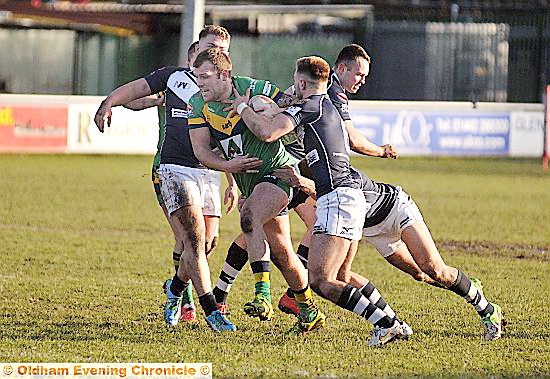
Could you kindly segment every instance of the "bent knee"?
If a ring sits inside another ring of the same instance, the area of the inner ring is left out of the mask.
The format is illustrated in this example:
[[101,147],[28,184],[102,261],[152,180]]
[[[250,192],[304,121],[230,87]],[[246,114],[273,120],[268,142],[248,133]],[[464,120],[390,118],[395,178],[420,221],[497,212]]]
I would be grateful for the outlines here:
[[240,225],[243,232],[244,233],[249,234],[253,232],[253,228],[252,215],[250,210],[246,208],[241,212]]

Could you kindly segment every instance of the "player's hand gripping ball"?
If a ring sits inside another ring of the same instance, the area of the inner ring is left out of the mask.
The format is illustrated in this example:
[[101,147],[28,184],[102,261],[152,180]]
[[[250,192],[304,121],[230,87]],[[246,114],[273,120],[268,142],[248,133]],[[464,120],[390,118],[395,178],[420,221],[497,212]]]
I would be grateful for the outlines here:
[[272,117],[281,111],[275,102],[270,98],[266,96],[262,95],[254,95],[249,101],[249,106],[256,112],[264,114],[265,116]]

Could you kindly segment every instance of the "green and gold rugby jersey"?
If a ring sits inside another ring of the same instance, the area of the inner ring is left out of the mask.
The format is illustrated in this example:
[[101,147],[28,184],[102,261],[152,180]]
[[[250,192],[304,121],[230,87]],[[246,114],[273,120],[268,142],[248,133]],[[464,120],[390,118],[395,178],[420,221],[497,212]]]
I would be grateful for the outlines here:
[[[189,100],[194,112],[187,121],[190,129],[208,127],[212,136],[227,160],[246,154],[264,160],[257,174],[233,174],[241,193],[245,196],[249,196],[255,185],[265,177],[271,175],[274,170],[283,166],[293,164],[297,162],[285,149],[282,142],[278,140],[270,143],[262,141],[251,132],[238,114],[230,118],[228,116],[229,112],[223,110],[229,105],[218,102],[205,102],[199,91]],[[279,89],[268,81],[254,79],[246,77],[232,76],[233,85],[239,94],[244,94],[249,87],[251,96],[264,95],[276,100],[283,94]]]

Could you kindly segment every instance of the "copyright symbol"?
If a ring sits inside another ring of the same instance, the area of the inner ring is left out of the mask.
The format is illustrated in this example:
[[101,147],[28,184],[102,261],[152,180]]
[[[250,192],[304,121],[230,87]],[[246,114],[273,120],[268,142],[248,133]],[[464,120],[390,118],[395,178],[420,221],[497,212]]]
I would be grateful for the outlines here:
[[200,371],[202,375],[208,375],[210,373],[210,369],[209,366],[205,365],[203,366],[201,366]]
[[3,371],[5,375],[11,375],[13,373],[13,369],[12,366],[8,365],[6,366],[4,366]]

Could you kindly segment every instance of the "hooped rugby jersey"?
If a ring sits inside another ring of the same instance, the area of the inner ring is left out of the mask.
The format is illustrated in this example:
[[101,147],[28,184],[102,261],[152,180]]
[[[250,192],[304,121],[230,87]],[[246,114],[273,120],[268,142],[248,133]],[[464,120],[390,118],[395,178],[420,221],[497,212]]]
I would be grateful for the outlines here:
[[327,93],[341,116],[342,120],[347,121],[351,120],[349,113],[349,101],[345,89],[341,85],[340,81],[336,73],[331,69],[327,89]]
[[158,137],[162,139],[160,149],[160,164],[174,164],[194,168],[199,168],[203,167],[195,156],[192,147],[189,135],[188,120],[190,113],[188,106],[189,100],[199,89],[196,83],[196,78],[190,69],[178,67],[163,67],[149,74],[145,78],[152,92],[157,93],[163,91],[165,92],[165,126],[163,135]]
[[352,174],[352,169],[349,159],[349,142],[347,132],[338,111],[327,94],[312,95],[300,103],[290,106],[282,113],[291,118],[295,126],[299,139],[303,141],[306,155],[306,161],[313,173],[317,196],[322,196],[339,187],[361,188],[361,183]]
[[[200,92],[191,98],[190,103],[194,112],[189,120],[189,129],[208,127],[211,135],[227,160],[246,154],[262,159],[263,163],[257,174],[233,174],[240,190],[244,196],[248,196],[258,181],[266,175],[270,175],[275,169],[297,162],[294,158],[286,152],[280,140],[268,143],[257,138],[247,127],[239,114],[229,117],[229,112],[224,110],[228,104],[217,102],[205,102]],[[267,96],[276,101],[282,96],[282,92],[275,86],[268,81],[254,79],[246,77],[232,76],[233,85],[239,94],[244,94],[249,88],[251,97],[259,94]]]
[[374,181],[361,171],[354,169],[353,175],[360,181],[362,182],[362,190],[368,205],[368,209],[365,217],[364,228],[375,226],[384,221],[391,211],[397,199],[400,189],[396,186],[389,184]]

